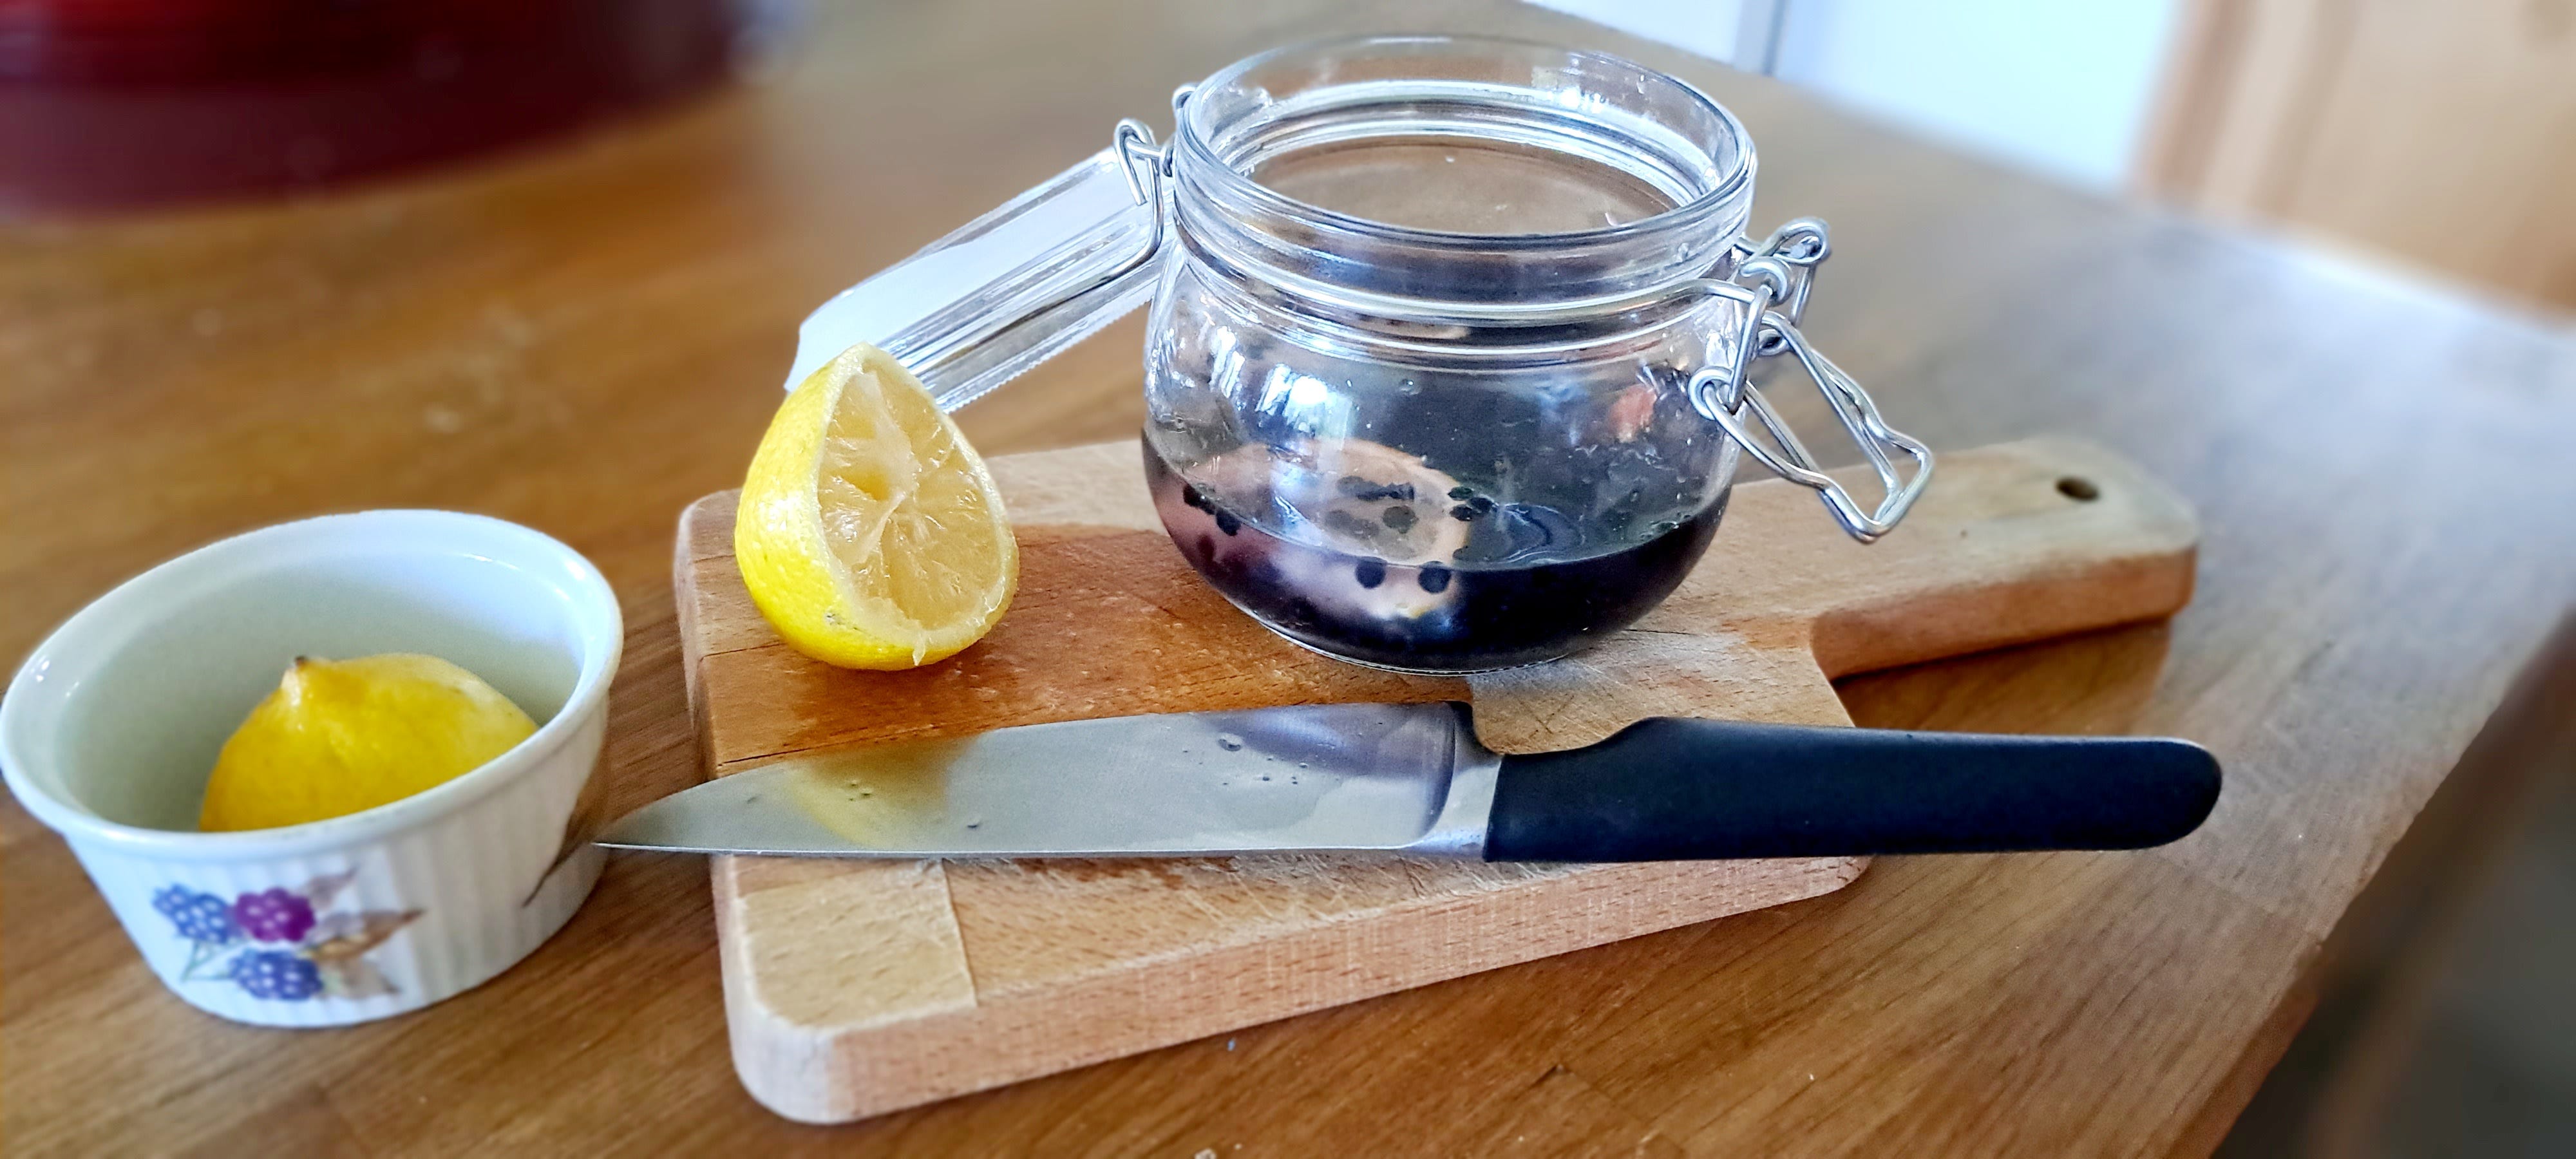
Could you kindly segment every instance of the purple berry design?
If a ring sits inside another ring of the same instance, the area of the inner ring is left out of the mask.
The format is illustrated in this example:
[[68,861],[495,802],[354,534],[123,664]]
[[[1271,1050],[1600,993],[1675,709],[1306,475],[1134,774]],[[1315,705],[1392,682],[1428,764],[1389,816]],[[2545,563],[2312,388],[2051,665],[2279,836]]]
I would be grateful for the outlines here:
[[[256,999],[299,1002],[326,996],[358,1001],[395,995],[401,991],[367,955],[424,914],[419,909],[341,909],[322,913],[356,876],[353,870],[316,877],[300,889],[268,888],[244,892],[231,901],[174,883],[152,893],[153,908],[172,921],[188,950],[185,961],[177,964],[176,981],[231,982]],[[258,944],[234,949],[246,940]]]
[[156,891],[153,897],[154,908],[172,921],[181,937],[204,946],[222,946],[241,937],[232,912],[219,896],[193,891],[177,884]]
[[273,950],[249,950],[234,959],[228,976],[254,998],[290,1001],[301,1001],[318,995],[323,988],[320,971],[312,961],[295,953]]
[[316,916],[310,903],[305,897],[282,888],[271,888],[266,890],[242,894],[231,906],[231,919],[252,939],[267,942],[300,942],[316,923]]

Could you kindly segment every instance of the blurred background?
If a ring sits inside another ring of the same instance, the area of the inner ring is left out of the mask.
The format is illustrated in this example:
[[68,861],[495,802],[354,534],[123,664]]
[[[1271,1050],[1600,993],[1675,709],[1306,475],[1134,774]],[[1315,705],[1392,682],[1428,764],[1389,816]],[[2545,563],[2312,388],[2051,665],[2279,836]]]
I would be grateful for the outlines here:
[[[2107,198],[2143,200],[2336,251],[2347,269],[2436,280],[2560,325],[2576,310],[2576,0],[1535,0],[1791,84],[1873,119]],[[800,0],[0,0],[0,218],[19,222],[162,213],[174,207],[302,197],[502,151],[526,151],[729,84],[761,84],[794,39]],[[2576,687],[2526,688],[2434,800],[2330,946],[2318,1011],[2221,1150],[2235,1156],[2576,1155],[2576,719]]]
[[2565,0],[1897,0],[1542,0],[1538,2],[1780,79],[1953,145],[2108,194],[2133,194],[2215,216],[2274,225],[2352,254],[2438,273],[2506,298],[2564,313],[2576,309],[2576,2]]
[[439,0],[405,4],[324,0],[0,0],[0,209],[26,212],[108,209],[308,188],[539,139],[693,91],[723,76],[745,34],[772,16],[767,6],[730,0]]
[[[2576,0],[1534,0],[1790,83],[1917,133],[2078,186],[2284,230],[2362,258],[2438,274],[2510,302],[2561,313],[2576,309]],[[810,0],[0,0],[0,213],[91,211],[322,186],[550,137],[764,70]]]

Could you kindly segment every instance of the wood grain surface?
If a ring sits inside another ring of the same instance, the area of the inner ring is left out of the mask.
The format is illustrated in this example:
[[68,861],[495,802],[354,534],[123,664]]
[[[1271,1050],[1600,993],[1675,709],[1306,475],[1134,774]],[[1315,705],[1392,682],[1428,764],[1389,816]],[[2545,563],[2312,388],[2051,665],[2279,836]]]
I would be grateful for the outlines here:
[[[2204,831],[2156,855],[1888,859],[1829,896],[1488,972],[834,1129],[799,1128],[762,1110],[731,1074],[705,868],[684,859],[614,859],[594,898],[557,939],[500,979],[417,1015],[345,1030],[282,1033],[221,1024],[162,992],[59,841],[13,804],[0,808],[0,1131],[18,1154],[998,1155],[2161,1154],[2206,1152],[2307,1013],[2320,945],[2576,595],[2576,491],[2564,437],[2576,424],[2576,337],[2322,257],[2049,186],[1876,128],[1770,83],[1504,0],[1280,0],[1272,4],[894,2],[821,8],[796,60],[720,96],[570,147],[311,200],[125,219],[0,225],[0,654],[16,655],[112,583],[214,537],[321,511],[408,505],[480,510],[551,531],[597,561],[623,597],[630,633],[603,778],[611,807],[633,806],[697,780],[669,581],[674,513],[741,478],[807,311],[826,296],[1101,146],[1116,117],[1161,118],[1171,87],[1269,44],[1336,31],[1469,28],[1613,49],[1701,82],[1745,119],[1763,151],[1757,224],[1815,213],[1836,233],[1806,329],[1907,430],[1946,450],[2058,431],[2102,442],[2183,491],[2204,521],[2197,595],[2176,620],[1843,682],[1843,702],[1863,725],[2183,734],[2217,750],[2232,781]],[[1142,421],[1133,320],[960,416],[990,454],[1130,437]]]
[[[991,728],[1118,715],[1338,702],[1472,700],[1479,739],[1503,753],[1580,748],[1647,716],[1711,716],[1799,724],[1847,725],[1831,676],[2169,616],[2189,599],[2198,526],[2178,495],[2099,446],[2043,438],[1949,455],[1901,530],[1864,549],[1825,518],[1812,492],[1775,478],[1736,489],[1724,518],[1726,538],[1646,620],[1558,663],[1453,679],[1408,677],[1332,662],[1264,631],[1197,578],[1160,529],[1133,440],[990,460],[1024,542],[1020,594],[1001,627],[951,662],[901,673],[843,671],[798,655],[767,628],[733,564],[734,491],[706,497],[682,515],[674,577],[692,705],[711,776],[838,746],[971,735]],[[1159,861],[882,863],[716,858],[714,881],[735,1067],[761,1102],[801,1122],[841,1122],[1492,968],[1819,895],[1849,883],[1866,863],[1854,857],[1619,865],[1526,865],[1288,857]]]

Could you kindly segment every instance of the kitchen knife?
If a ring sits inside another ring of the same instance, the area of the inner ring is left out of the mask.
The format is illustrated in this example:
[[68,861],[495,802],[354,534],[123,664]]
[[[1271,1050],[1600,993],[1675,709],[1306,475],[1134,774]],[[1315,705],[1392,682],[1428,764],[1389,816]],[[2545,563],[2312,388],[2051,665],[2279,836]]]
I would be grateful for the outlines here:
[[951,740],[903,743],[781,759],[674,794],[620,819],[598,842],[613,848],[701,853],[894,858],[1104,857],[1343,852],[1516,861],[1630,861],[2154,847],[2192,832],[2220,793],[2220,768],[2207,751],[2184,740],[1956,734],[1650,718],[1588,748],[1537,755],[1497,756],[1476,742],[1465,704],[1329,705],[1099,719],[1008,728]]

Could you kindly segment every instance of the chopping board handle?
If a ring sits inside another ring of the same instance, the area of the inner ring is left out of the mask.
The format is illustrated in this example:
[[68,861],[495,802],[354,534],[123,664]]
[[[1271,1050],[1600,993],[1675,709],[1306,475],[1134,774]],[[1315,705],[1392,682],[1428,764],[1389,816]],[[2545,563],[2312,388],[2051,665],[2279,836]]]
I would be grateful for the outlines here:
[[1737,606],[1782,609],[1809,620],[1813,656],[1826,676],[1837,677],[2171,615],[2190,600],[2199,528],[2189,503],[2163,482],[2114,452],[2080,440],[2048,437],[1945,456],[1942,475],[1901,529],[1866,547],[1845,541],[1830,528],[1795,527],[1793,546],[1774,555],[1774,566],[1741,581]]
[[1505,758],[1497,780],[1485,850],[1489,861],[1625,861],[2147,848],[2193,832],[2213,808],[2221,788],[2220,766],[2207,750],[2185,741],[2159,738],[2061,737],[1909,732],[1655,717],[1584,749]]

